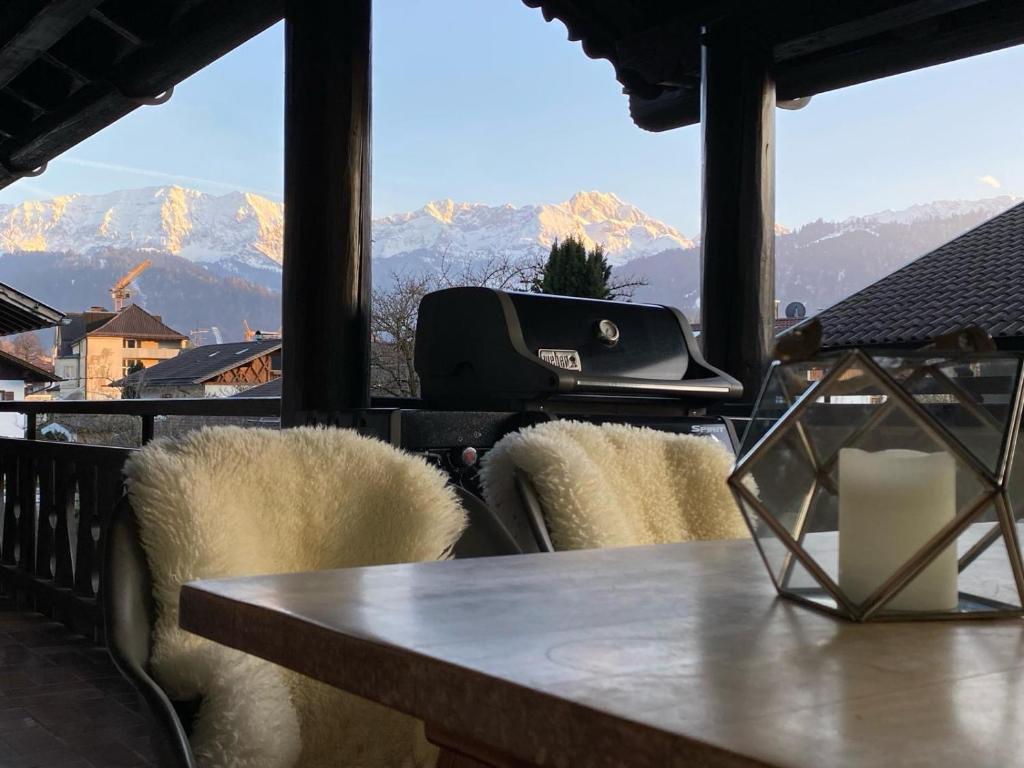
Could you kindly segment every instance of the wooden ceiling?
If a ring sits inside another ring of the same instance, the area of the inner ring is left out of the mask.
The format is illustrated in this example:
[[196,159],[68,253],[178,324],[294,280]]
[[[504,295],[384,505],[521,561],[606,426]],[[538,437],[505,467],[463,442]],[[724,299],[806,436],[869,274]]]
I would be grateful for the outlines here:
[[140,106],[163,99],[174,85],[283,17],[285,0],[3,0],[0,4],[0,188],[23,176],[39,174],[50,159]]
[[571,40],[579,40],[588,56],[610,60],[629,100],[632,117],[641,128],[658,131],[699,122],[701,37],[703,27],[726,24],[768,47],[774,57],[778,99],[789,100],[1024,43],[1024,0],[775,0],[760,2],[736,0],[522,0],[528,6],[541,9],[546,20],[558,19],[566,25]]

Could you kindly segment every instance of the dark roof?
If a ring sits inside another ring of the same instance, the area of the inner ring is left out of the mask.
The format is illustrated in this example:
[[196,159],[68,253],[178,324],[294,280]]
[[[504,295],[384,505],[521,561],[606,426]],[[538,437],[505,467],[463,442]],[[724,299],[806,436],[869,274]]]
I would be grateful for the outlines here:
[[143,386],[177,386],[201,383],[220,374],[267,354],[275,352],[281,348],[281,340],[268,340],[206,345],[184,350],[175,357],[130,375],[114,383],[113,387],[139,383]]
[[0,336],[4,336],[19,333],[51,327],[59,324],[65,318],[62,313],[5,284],[0,283]]
[[130,304],[103,324],[87,331],[86,336],[108,336],[160,340],[183,340],[189,338],[164,324],[160,316],[151,314],[134,304]]
[[630,99],[630,112],[640,128],[660,130],[696,123],[700,118],[701,50],[702,28],[730,24],[750,35],[756,33],[771,52],[779,100],[790,100],[1007,47],[1024,42],[1024,19],[1019,0],[948,0],[940,3],[914,0],[782,0],[755,2],[740,0],[522,0],[528,6],[541,9],[546,20],[559,19],[567,26],[570,40],[579,40],[588,56],[609,60]]
[[235,398],[270,397],[279,398],[282,394],[282,377],[278,377],[270,381],[245,390],[231,396]]
[[184,79],[283,17],[284,0],[4,0],[0,5],[0,188],[43,167],[49,160],[142,105],[152,103]]
[[0,368],[8,368],[12,367],[21,371],[23,380],[27,382],[37,383],[40,382],[58,382],[62,380],[52,373],[10,353],[0,350]]
[[1024,336],[1024,206],[1024,202],[993,218],[838,303],[818,315],[823,327],[823,346],[832,348],[865,345],[921,345],[940,335],[971,325],[978,325],[996,339]]
[[72,356],[72,346],[86,335],[115,317],[116,313],[103,311],[88,311],[81,313],[68,313],[65,322],[58,328],[60,344],[58,356]]

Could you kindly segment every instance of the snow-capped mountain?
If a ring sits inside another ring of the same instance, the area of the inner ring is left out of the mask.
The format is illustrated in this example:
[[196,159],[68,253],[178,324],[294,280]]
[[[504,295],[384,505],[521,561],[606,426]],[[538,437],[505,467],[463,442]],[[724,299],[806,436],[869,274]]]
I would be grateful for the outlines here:
[[[73,195],[0,207],[0,254],[16,254],[0,258],[0,277],[70,312],[107,300],[106,288],[143,257],[137,251],[149,251],[155,263],[135,284],[135,297],[151,310],[167,313],[172,294],[181,305],[179,323],[239,325],[238,310],[272,328],[282,273],[283,205],[258,195],[239,191],[218,196],[174,186],[119,191],[100,195]],[[543,258],[553,241],[575,235],[591,247],[600,243],[617,273],[646,280],[634,298],[673,304],[692,314],[698,303],[700,266],[698,242],[610,193],[581,191],[562,203],[515,206],[434,201],[416,210],[373,221],[374,284],[386,288],[395,273],[438,270],[446,259]],[[812,311],[823,308],[1022,200],[1008,195],[973,201],[941,201],[831,221],[815,221],[791,230],[776,224],[777,296],[784,301],[804,301]],[[188,297],[211,296],[220,291],[227,298],[222,317],[202,315],[210,301]]]
[[[31,251],[70,251],[84,253],[108,247],[161,250],[197,262],[276,271],[282,261],[283,205],[252,193],[234,192],[218,196],[176,186],[117,191],[99,195],[71,195],[13,205],[0,205],[0,252]],[[491,206],[443,200],[429,203],[421,209],[374,220],[373,258],[385,259],[412,254],[467,258],[500,254],[515,257],[535,256],[546,251],[554,240],[576,235],[590,247],[602,245],[612,264],[674,248],[690,247],[694,243],[677,230],[607,192],[580,192],[561,204]]]
[[944,200],[914,205],[904,209],[896,210],[889,209],[863,216],[851,216],[841,223],[850,228],[861,228],[875,224],[908,224],[920,221],[951,218],[959,216],[980,215],[985,219],[995,216],[1024,199],[1014,195],[1004,195],[995,197],[976,200]]
[[375,220],[373,224],[374,258],[384,259],[422,251],[442,253],[458,258],[498,254],[520,257],[534,256],[547,250],[555,240],[573,235],[583,240],[589,249],[601,244],[610,263],[617,265],[632,259],[674,248],[690,248],[694,242],[672,227],[651,217],[613,194],[593,191],[577,193],[565,202],[555,204],[490,206],[445,200],[431,202],[420,209]]
[[283,227],[282,205],[252,193],[234,192],[217,196],[175,186],[116,191],[99,195],[67,195],[43,201],[31,201],[16,205],[0,205],[0,252],[31,251],[67,251],[85,253],[102,248],[126,248],[163,251],[197,262],[236,262],[250,267],[278,269],[281,262]]

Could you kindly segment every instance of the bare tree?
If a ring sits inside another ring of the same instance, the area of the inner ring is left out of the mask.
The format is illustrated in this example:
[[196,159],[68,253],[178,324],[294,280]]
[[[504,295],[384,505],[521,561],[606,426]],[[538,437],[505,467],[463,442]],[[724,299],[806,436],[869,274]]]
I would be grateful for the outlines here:
[[[446,288],[468,286],[482,286],[505,290],[531,291],[543,273],[545,259],[523,260],[504,254],[487,259],[454,262],[444,256],[438,269],[428,273],[404,273],[394,275],[388,285],[374,290],[372,313],[371,383],[374,393],[400,397],[414,397],[419,395],[419,381],[414,368],[414,347],[417,315],[420,301],[427,293]],[[636,288],[648,284],[644,280],[627,275],[614,277],[609,285],[612,297],[621,300],[630,300]]]
[[42,345],[38,333],[30,332],[0,338],[0,350],[26,361],[36,366],[52,371],[53,367],[51,358]]

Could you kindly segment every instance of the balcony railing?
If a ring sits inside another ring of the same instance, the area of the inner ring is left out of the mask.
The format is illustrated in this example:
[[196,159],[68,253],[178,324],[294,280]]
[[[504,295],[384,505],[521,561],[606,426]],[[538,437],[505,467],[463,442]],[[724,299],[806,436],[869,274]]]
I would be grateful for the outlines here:
[[98,600],[104,523],[123,493],[122,466],[134,449],[36,439],[40,415],[80,415],[137,417],[141,424],[139,443],[151,441],[158,418],[165,417],[192,417],[198,420],[225,417],[263,424],[279,415],[281,402],[276,398],[231,398],[98,401],[28,401],[0,403],[0,412],[24,413],[26,417],[26,438],[0,438],[0,600],[8,600],[25,609],[35,609],[65,623],[77,631],[99,640],[101,625]]

